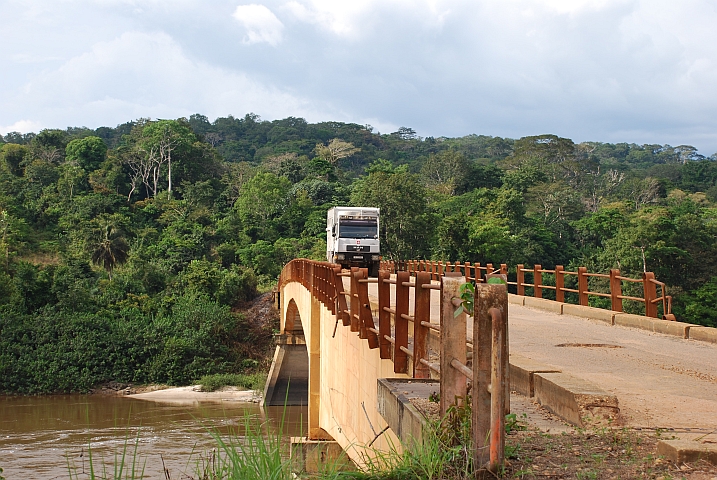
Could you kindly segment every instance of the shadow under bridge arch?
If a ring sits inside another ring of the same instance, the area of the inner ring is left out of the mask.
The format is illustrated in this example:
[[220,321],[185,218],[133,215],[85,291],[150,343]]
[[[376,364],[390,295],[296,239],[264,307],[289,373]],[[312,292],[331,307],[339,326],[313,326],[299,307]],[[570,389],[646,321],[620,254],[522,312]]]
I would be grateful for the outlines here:
[[279,336],[271,367],[268,376],[264,394],[263,405],[268,406],[308,406],[309,376],[309,360],[302,322],[299,309],[294,299],[290,299],[287,306],[285,316],[282,320],[283,329]]

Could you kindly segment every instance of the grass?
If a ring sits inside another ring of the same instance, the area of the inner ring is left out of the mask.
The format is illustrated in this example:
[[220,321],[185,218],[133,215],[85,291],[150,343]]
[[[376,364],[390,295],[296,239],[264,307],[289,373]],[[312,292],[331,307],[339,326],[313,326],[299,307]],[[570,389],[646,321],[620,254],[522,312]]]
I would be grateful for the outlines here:
[[232,386],[246,388],[252,390],[262,391],[266,380],[266,372],[257,372],[245,374],[222,374],[206,375],[199,379],[196,383],[201,385],[202,391],[209,392],[215,391],[226,386]]
[[258,424],[252,417],[247,415],[243,420],[243,428],[241,436],[235,432],[223,437],[215,431],[210,431],[216,443],[216,449],[211,454],[200,459],[195,466],[199,480],[281,480],[292,478],[290,462],[287,449],[286,441],[283,437],[283,417],[278,429],[273,429],[268,423]]
[[363,470],[357,471],[333,472],[320,477],[325,480],[434,480],[454,477],[452,460],[458,455],[462,457],[464,453],[455,448],[446,449],[437,435],[430,434],[421,442],[416,441],[404,447],[404,451],[400,453],[393,447],[390,452],[373,451],[374,457],[366,458]]

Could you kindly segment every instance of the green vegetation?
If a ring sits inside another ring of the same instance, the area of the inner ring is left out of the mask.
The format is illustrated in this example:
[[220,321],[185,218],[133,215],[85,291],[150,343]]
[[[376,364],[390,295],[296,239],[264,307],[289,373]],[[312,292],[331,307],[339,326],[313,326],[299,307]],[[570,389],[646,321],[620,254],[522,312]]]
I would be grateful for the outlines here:
[[[219,118],[212,122],[200,114],[186,119],[153,121],[142,119],[112,128],[44,130],[36,134],[11,133],[0,139],[0,392],[33,393],[86,390],[105,381],[186,384],[205,375],[247,372],[246,360],[261,360],[272,329],[236,313],[250,300],[273,285],[284,263],[296,257],[324,258],[326,209],[339,203],[381,207],[384,257],[397,259],[424,258],[491,263],[587,266],[593,273],[619,267],[625,276],[639,277],[644,270],[653,271],[675,297],[674,310],[680,320],[715,326],[717,316],[711,307],[717,299],[717,157],[705,158],[688,146],[580,143],[550,135],[511,139],[474,135],[458,138],[420,138],[409,127],[384,135],[367,126],[330,122],[311,124],[298,117],[266,122],[253,115]],[[627,311],[641,312],[641,305],[626,303]],[[608,288],[594,278],[590,289]]]
[[197,470],[201,479],[232,480],[241,480],[288,479],[292,478],[291,465],[287,449],[286,439],[282,437],[283,425],[279,425],[278,429],[266,424],[260,424],[248,414],[243,420],[243,427],[241,433],[236,432],[227,436],[222,436],[215,432],[212,433],[217,445],[216,454],[207,461],[197,465]]
[[215,391],[226,386],[232,386],[245,388],[251,390],[262,391],[266,380],[266,375],[264,371],[247,374],[224,374],[204,375],[197,383],[201,386],[202,391],[209,392]]

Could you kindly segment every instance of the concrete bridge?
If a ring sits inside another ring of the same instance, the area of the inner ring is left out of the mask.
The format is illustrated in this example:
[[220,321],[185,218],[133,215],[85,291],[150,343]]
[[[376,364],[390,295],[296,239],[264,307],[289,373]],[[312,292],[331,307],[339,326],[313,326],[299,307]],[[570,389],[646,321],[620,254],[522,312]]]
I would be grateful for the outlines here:
[[[305,403],[308,407],[308,442],[335,441],[358,465],[377,451],[400,450],[401,442],[420,434],[420,418],[409,400],[441,389],[453,372],[439,356],[445,342],[447,317],[441,315],[447,301],[441,290],[443,275],[461,276],[465,279],[482,281],[485,273],[500,272],[501,268],[468,264],[432,265],[421,261],[399,266],[387,264],[376,281],[357,271],[352,275],[324,262],[296,260],[284,267],[278,290],[282,338],[277,349],[265,396],[266,404]],[[605,276],[610,283],[611,293],[589,291],[586,282],[576,289],[559,285],[561,271],[519,267],[533,276],[529,284],[519,275],[512,287],[521,293],[532,292],[533,296],[508,294],[510,389],[536,400],[569,423],[577,424],[609,418],[611,422],[634,427],[671,429],[681,440],[662,442],[663,454],[677,457],[707,451],[717,464],[717,369],[717,329],[675,322],[663,284],[660,298],[651,286],[661,284],[649,276],[640,280],[625,279],[614,272]],[[574,292],[582,304],[586,292],[611,298],[613,311],[540,298],[549,289]],[[622,313],[622,300],[639,301],[640,297],[623,294],[620,282],[642,283],[645,293],[642,298],[649,316]],[[473,318],[463,320],[464,363],[471,367]],[[555,276],[557,281],[543,283],[543,274]],[[455,397],[442,392],[442,402]],[[657,305],[661,305],[662,320],[657,318]],[[598,275],[582,272],[583,278]],[[408,271],[393,273],[398,267]]]

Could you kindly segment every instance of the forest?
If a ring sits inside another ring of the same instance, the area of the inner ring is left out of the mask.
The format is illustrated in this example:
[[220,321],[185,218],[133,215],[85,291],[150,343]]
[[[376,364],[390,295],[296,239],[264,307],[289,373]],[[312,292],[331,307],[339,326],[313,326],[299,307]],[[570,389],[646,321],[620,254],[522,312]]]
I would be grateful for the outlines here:
[[704,157],[693,146],[581,143],[549,134],[515,139],[476,135],[453,138],[420,137],[408,126],[386,135],[367,125],[334,122],[310,123],[300,118],[265,121],[253,114],[210,119],[197,114],[174,120],[139,119],[115,127],[48,129],[29,134],[11,133],[0,137],[0,393],[39,393],[86,391],[103,382],[187,384],[206,374],[255,370],[271,333],[238,312],[259,294],[272,288],[284,264],[297,256],[324,260],[326,210],[334,205],[380,206],[383,256],[392,259],[424,259],[534,265],[587,266],[592,273],[619,267],[623,275],[638,278],[648,270],[668,286],[677,320],[717,327],[717,156]]

